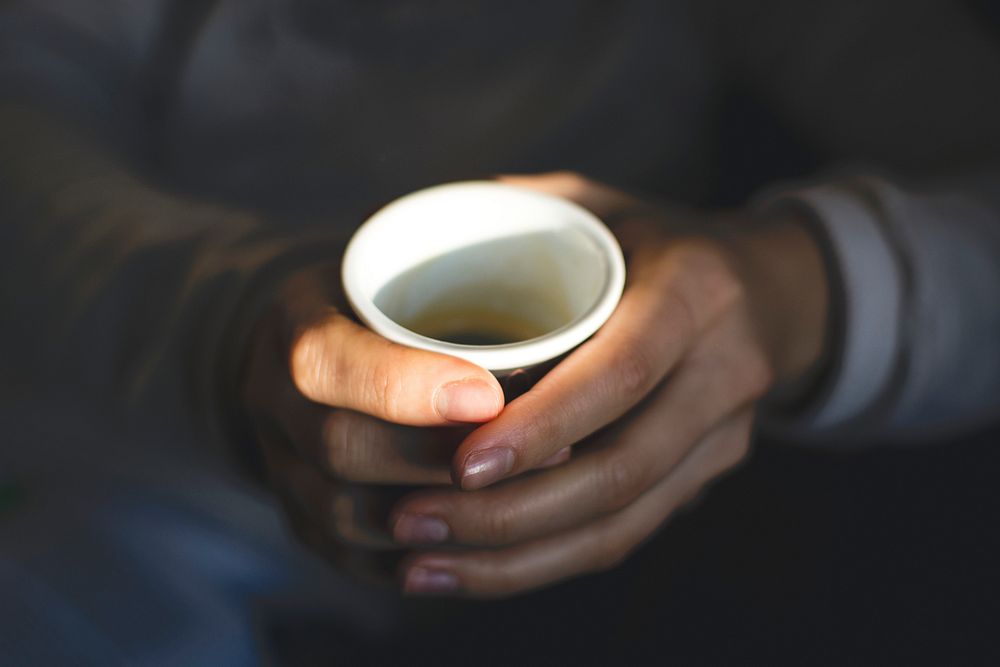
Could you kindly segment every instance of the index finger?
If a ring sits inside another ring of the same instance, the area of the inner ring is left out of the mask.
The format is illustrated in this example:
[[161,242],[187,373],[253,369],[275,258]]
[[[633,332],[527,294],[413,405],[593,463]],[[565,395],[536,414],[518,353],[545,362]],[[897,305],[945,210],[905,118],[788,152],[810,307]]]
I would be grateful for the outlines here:
[[644,280],[626,290],[616,311],[600,331],[542,379],[535,387],[509,404],[496,419],[473,432],[460,446],[455,456],[453,473],[463,489],[477,489],[503,478],[535,467],[565,447],[577,442],[623,415],[659,384],[683,355],[700,327],[699,316],[689,305],[678,280],[666,276],[662,279]]

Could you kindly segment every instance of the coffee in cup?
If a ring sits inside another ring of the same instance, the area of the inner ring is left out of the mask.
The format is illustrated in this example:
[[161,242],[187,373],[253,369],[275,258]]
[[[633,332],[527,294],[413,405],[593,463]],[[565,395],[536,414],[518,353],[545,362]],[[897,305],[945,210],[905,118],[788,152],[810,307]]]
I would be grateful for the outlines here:
[[433,187],[402,197],[376,213],[357,230],[345,253],[342,275],[346,293],[359,318],[376,332],[395,342],[462,358],[492,371],[501,380],[514,373],[523,377],[549,365],[592,335],[614,311],[625,284],[625,267],[620,247],[611,232],[590,212],[565,199],[497,182],[462,182]]

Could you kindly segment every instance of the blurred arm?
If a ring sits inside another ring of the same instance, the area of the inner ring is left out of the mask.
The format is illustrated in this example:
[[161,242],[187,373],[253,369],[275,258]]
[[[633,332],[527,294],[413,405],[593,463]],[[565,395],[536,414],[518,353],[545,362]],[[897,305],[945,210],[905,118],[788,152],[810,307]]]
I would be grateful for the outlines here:
[[868,438],[910,440],[930,438],[982,425],[1000,415],[1000,220],[997,207],[968,187],[905,189],[889,179],[861,174],[789,187],[763,203],[764,207],[796,209],[810,218],[826,249],[834,277],[835,329],[829,333],[829,366],[819,389],[788,424],[793,434],[836,437],[846,434]]
[[148,132],[139,92],[151,56],[142,49],[153,42],[161,8],[154,2],[33,1],[6,3],[0,11],[0,259],[5,351],[4,383],[45,397],[122,404],[186,435],[204,432],[205,416],[211,424],[238,368],[251,323],[270,284],[302,262],[330,257],[335,241],[313,238],[287,238],[249,214],[182,200],[156,189],[142,175]]
[[838,326],[830,335],[829,364],[820,387],[797,412],[773,420],[796,437],[911,440],[979,425],[1000,415],[1000,121],[1000,51],[995,40],[957,2],[909,1],[799,3],[776,0],[764,3],[738,3],[721,34],[732,70],[801,136],[832,161],[852,165],[804,183],[781,184],[760,197],[761,208],[791,208],[808,217],[827,250],[835,284]]

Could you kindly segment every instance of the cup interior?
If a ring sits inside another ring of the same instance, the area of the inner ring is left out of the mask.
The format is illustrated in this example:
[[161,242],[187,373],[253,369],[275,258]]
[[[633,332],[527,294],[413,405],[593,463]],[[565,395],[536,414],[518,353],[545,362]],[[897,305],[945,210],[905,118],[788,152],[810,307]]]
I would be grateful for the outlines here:
[[[565,200],[499,183],[477,182],[442,185],[409,195],[379,211],[358,230],[345,255],[344,285],[357,314],[378,333],[398,342],[467,358],[492,370],[513,368],[554,358],[585,339],[611,314],[624,282],[624,266],[617,243],[603,224],[587,211]],[[462,329],[474,335],[472,340],[449,337]]]

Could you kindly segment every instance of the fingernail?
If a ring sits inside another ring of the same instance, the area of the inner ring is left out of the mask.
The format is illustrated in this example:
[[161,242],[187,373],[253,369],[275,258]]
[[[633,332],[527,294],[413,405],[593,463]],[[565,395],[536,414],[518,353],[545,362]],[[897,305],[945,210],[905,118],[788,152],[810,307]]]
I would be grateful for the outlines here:
[[513,450],[508,447],[496,447],[472,453],[466,460],[461,477],[461,487],[466,490],[474,490],[484,487],[497,481],[509,473],[514,467],[515,458]]
[[428,544],[444,542],[449,538],[450,532],[449,526],[439,518],[421,515],[403,514],[396,521],[393,527],[393,537],[395,541],[407,544]]
[[430,594],[439,594],[453,592],[458,589],[459,583],[456,575],[448,571],[428,569],[420,567],[413,567],[406,573],[403,589],[405,593]]
[[450,383],[442,386],[436,391],[435,399],[435,408],[441,417],[450,421],[463,422],[477,422],[489,420],[496,416],[500,410],[501,405],[497,390],[482,380],[476,379],[470,379]]
[[571,447],[566,447],[561,450],[541,463],[539,467],[549,467],[557,465],[569,460],[571,453]]

